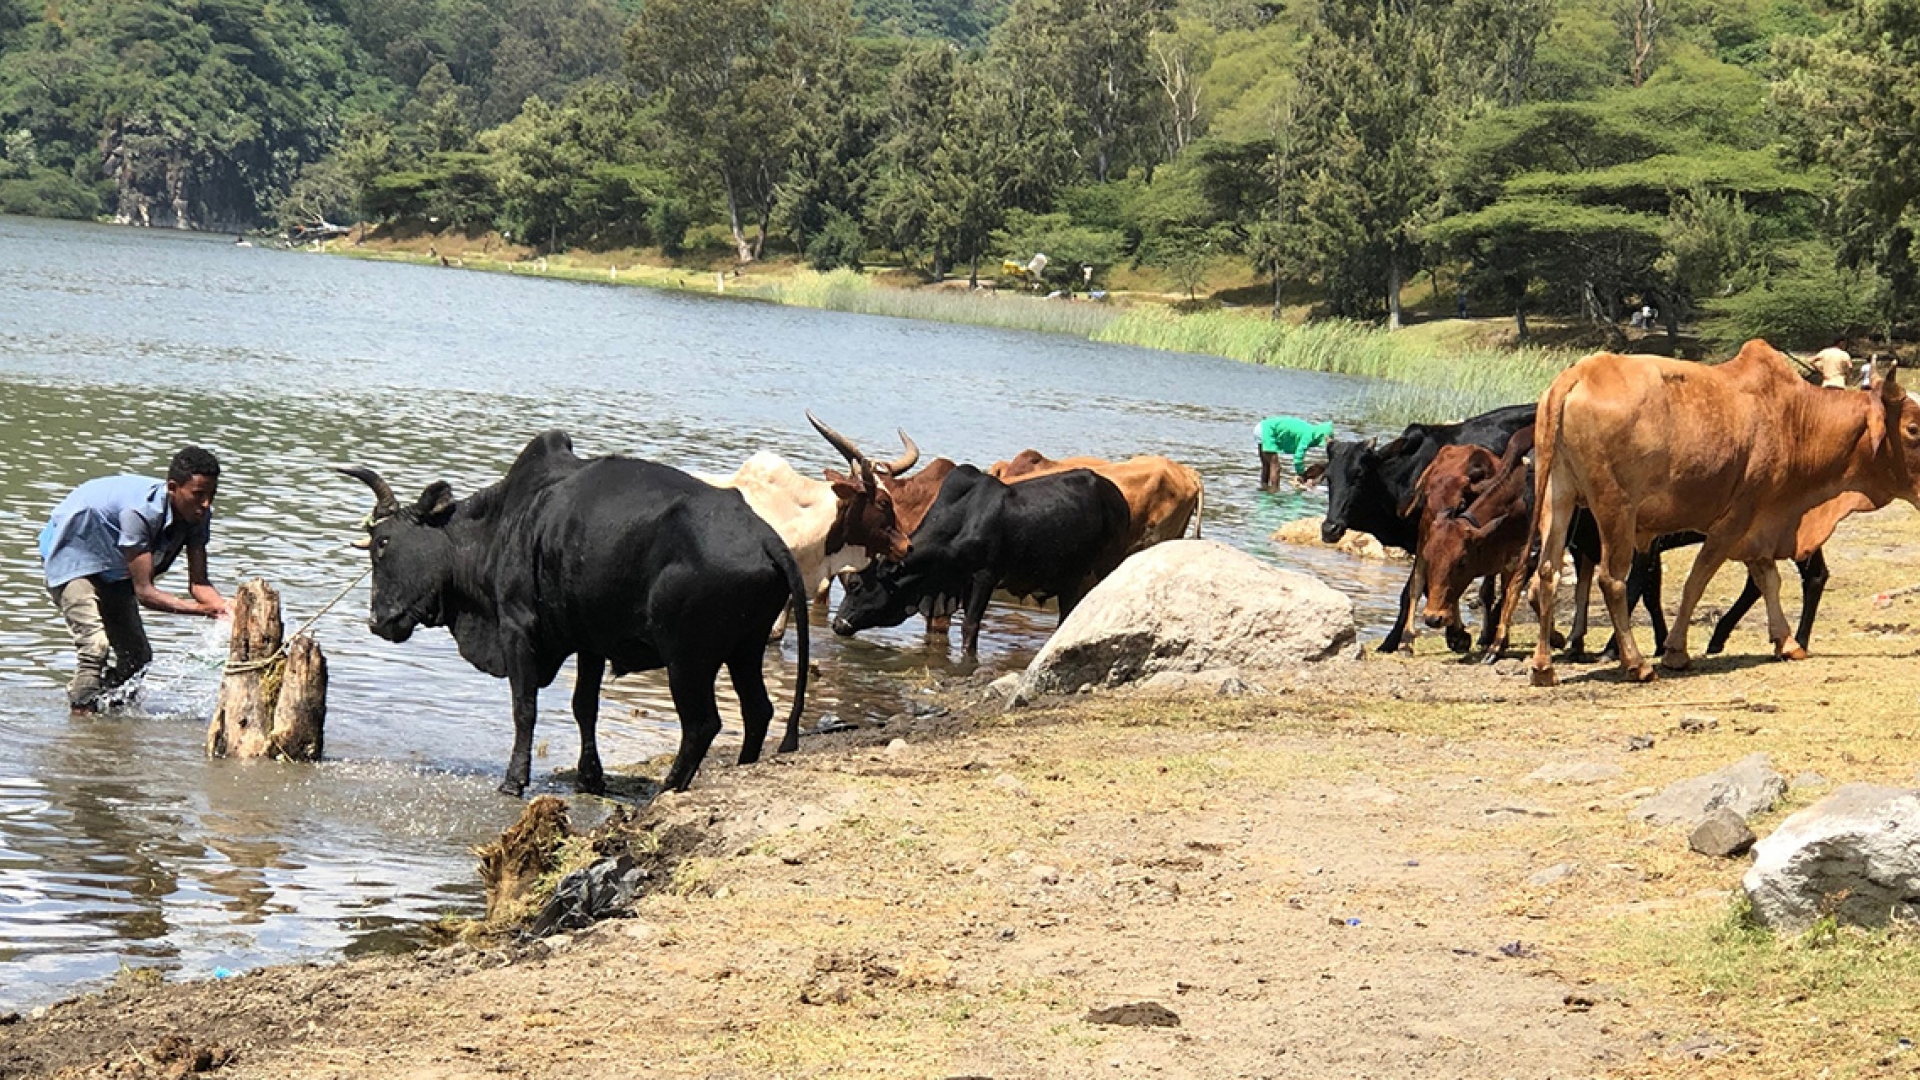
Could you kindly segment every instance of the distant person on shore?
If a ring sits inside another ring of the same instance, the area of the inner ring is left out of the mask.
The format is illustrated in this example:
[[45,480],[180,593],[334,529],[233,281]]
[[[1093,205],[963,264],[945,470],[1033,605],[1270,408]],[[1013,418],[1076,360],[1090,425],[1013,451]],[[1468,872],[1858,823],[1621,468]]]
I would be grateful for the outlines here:
[[[220,468],[214,453],[189,445],[174,455],[165,481],[130,474],[85,481],[59,502],[38,538],[50,597],[68,625],[76,653],[76,670],[68,686],[69,703],[75,711],[97,711],[102,695],[126,683],[146,666],[152,655],[138,608],[216,618],[228,614],[228,603],[207,579],[207,548]],[[184,550],[188,556],[188,599],[162,591],[154,583]]]
[[1315,423],[1300,418],[1282,415],[1264,418],[1259,425],[1259,451],[1261,466],[1261,488],[1266,491],[1279,491],[1282,476],[1279,458],[1283,453],[1292,459],[1296,483],[1305,486],[1307,470],[1306,451],[1329,442],[1334,431],[1331,422]]
[[1813,365],[1822,378],[1822,387],[1846,389],[1849,385],[1848,378],[1852,365],[1852,356],[1843,348],[1836,346],[1821,350],[1813,356]]

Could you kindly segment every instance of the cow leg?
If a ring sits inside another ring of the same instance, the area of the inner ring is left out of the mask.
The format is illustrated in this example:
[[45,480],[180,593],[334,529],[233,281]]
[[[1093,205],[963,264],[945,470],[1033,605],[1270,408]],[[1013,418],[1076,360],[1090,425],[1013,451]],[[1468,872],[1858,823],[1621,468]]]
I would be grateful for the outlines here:
[[538,681],[528,674],[514,671],[509,677],[515,735],[506,774],[498,789],[503,794],[518,798],[522,796],[530,780],[532,743],[537,715]]
[[1413,611],[1415,583],[1420,573],[1421,563],[1416,553],[1414,566],[1401,592],[1395,620],[1385,640],[1377,647],[1377,651],[1385,653],[1395,652],[1399,649],[1404,631],[1413,617]]
[[[1686,646],[1692,615],[1707,585],[1725,560],[1729,544],[1724,540],[1717,540],[1710,535],[1703,544],[1684,586],[1682,600],[1663,650],[1662,665],[1674,670],[1683,670],[1691,664]],[[1777,589],[1772,603],[1777,603]]]
[[962,634],[963,655],[967,657],[977,657],[980,626],[995,584],[990,575],[976,575],[971,583],[964,610]]
[[[1497,603],[1496,590],[1497,582],[1496,575],[1490,574],[1482,579],[1480,594],[1482,617],[1482,630],[1475,644],[1481,649],[1486,649],[1493,641],[1496,631],[1496,607]],[[1449,637],[1449,648],[1453,647],[1453,640],[1450,632]],[[1464,648],[1454,650],[1463,653],[1470,650]]]
[[1558,581],[1576,500],[1576,491],[1571,476],[1560,476],[1561,465],[1556,464],[1542,487],[1545,497],[1537,500],[1536,517],[1540,557],[1534,589],[1534,603],[1539,623],[1539,635],[1530,668],[1530,682],[1535,686],[1554,686],[1557,682],[1551,652]]
[[1753,606],[1761,597],[1761,589],[1750,572],[1739,596],[1717,623],[1706,648],[1707,655],[1715,655],[1722,652],[1731,634]]
[[[1663,650],[1668,632],[1662,603],[1663,585],[1663,567],[1662,550],[1653,544],[1646,553],[1636,553],[1634,572],[1629,574],[1629,614],[1634,603],[1638,602],[1647,611],[1656,650]],[[1635,575],[1638,574],[1639,584],[1637,593],[1633,592]]]
[[681,725],[681,739],[675,760],[663,784],[664,790],[685,792],[721,728],[714,687],[718,665],[680,660],[668,665],[670,690]]
[[[1417,636],[1417,617],[1416,606],[1425,598],[1427,590],[1427,569],[1425,560],[1416,555],[1403,601],[1401,624],[1396,627],[1399,634],[1396,647],[1397,651],[1412,654]],[[1452,622],[1457,625],[1459,621],[1456,610]]]
[[602,657],[581,653],[576,656],[576,678],[572,701],[573,712],[579,732],[580,746],[575,787],[578,792],[601,794],[605,788],[602,766],[597,746],[596,733],[600,691],[606,663]]
[[755,647],[741,650],[727,662],[730,680],[740,704],[744,735],[738,763],[742,765],[752,764],[758,760],[775,711],[765,682],[763,666],[764,650]]
[[1622,669],[1635,681],[1644,682],[1653,679],[1655,672],[1638,648],[1632,634],[1628,584],[1634,559],[1634,524],[1630,516],[1626,520],[1614,522],[1611,531],[1602,523],[1602,555],[1598,567],[1599,584],[1614,630],[1614,642]]
[[1596,564],[1590,558],[1575,556],[1576,579],[1574,597],[1574,607],[1570,632],[1571,636],[1567,643],[1567,656],[1570,662],[1583,663],[1589,658],[1586,649],[1586,637],[1589,621],[1589,612]]
[[1525,558],[1519,558],[1509,567],[1504,579],[1498,622],[1493,640],[1482,658],[1484,664],[1492,664],[1499,660],[1507,648],[1512,617],[1530,569]]
[[1805,560],[1795,560],[1802,579],[1803,605],[1796,639],[1803,648],[1809,648],[1814,621],[1830,575],[1822,548],[1815,548]]
[[1780,580],[1776,561],[1770,559],[1749,563],[1749,574],[1759,585],[1767,606],[1769,637],[1774,644],[1776,657],[1785,660],[1805,659],[1808,653],[1793,639],[1779,596]]

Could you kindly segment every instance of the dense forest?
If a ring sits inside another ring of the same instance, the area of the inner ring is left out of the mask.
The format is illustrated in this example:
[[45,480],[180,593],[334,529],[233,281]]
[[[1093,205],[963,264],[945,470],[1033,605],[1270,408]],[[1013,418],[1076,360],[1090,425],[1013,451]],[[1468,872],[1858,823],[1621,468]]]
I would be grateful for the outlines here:
[[1147,266],[1190,289],[1221,259],[1241,260],[1281,295],[1311,294],[1325,313],[1396,324],[1410,282],[1518,322],[1537,312],[1615,325],[1645,303],[1670,330],[1698,321],[1807,346],[1847,333],[1897,333],[1916,316],[1912,206],[1920,186],[1913,118],[1920,113],[1920,0],[994,0],[311,0],[0,0],[0,211],[203,228],[394,221],[497,231],[538,249],[645,245],[672,255],[709,236],[744,264],[784,251],[824,268],[885,259],[933,276],[983,276],[1004,257],[1048,251],[1055,285],[1077,287],[1082,267]]

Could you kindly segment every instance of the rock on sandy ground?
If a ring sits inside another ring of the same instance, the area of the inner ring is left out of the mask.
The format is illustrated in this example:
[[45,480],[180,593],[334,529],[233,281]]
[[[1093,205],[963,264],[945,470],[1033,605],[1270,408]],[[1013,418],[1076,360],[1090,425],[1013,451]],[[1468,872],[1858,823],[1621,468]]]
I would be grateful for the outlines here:
[[1310,575],[1278,569],[1228,545],[1206,540],[1178,540],[1160,544],[1131,557],[1087,595],[1030,663],[1013,696],[1029,701],[1045,693],[1072,693],[1089,686],[1115,686],[1170,671],[1189,673],[1225,669],[1253,672],[1281,669],[1331,657],[1356,639],[1351,600]]
[[1287,522],[1269,536],[1276,542],[1305,546],[1326,547],[1342,551],[1360,558],[1383,561],[1411,561],[1405,553],[1387,548],[1370,534],[1356,530],[1349,530],[1336,545],[1327,545],[1321,539],[1322,517],[1310,517]]

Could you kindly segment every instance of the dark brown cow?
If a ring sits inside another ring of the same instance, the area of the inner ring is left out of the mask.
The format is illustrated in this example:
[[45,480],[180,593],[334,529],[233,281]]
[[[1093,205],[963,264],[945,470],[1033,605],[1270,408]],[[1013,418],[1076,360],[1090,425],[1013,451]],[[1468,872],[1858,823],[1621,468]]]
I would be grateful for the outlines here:
[[1523,456],[1532,448],[1531,429],[1523,429],[1512,438],[1502,459],[1480,446],[1442,446],[1416,485],[1416,500],[1423,491],[1434,497],[1421,506],[1419,556],[1426,568],[1426,603],[1424,617],[1429,627],[1439,628],[1458,618],[1459,603],[1475,579],[1499,579],[1503,589],[1497,618],[1492,603],[1483,604],[1483,629],[1480,638],[1485,663],[1497,660],[1506,647],[1512,614],[1525,585],[1532,520],[1531,486]]
[[1920,404],[1908,399],[1891,371],[1868,392],[1808,386],[1779,351],[1756,339],[1724,365],[1708,366],[1656,357],[1597,354],[1583,359],[1558,376],[1538,404],[1536,489],[1541,561],[1534,595],[1542,629],[1531,670],[1535,685],[1552,685],[1556,680],[1549,650],[1557,576],[1575,506],[1591,507],[1601,533],[1600,585],[1618,636],[1622,666],[1635,680],[1650,680],[1655,673],[1633,640],[1627,617],[1625,579],[1633,552],[1664,532],[1695,531],[1705,533],[1662,657],[1664,667],[1686,669],[1688,623],[1709,579],[1728,558],[1746,563],[1764,598],[1777,657],[1803,658],[1779,603],[1777,560],[1798,554],[1800,526],[1809,512],[1851,491],[1878,507],[1896,498],[1920,505]]

